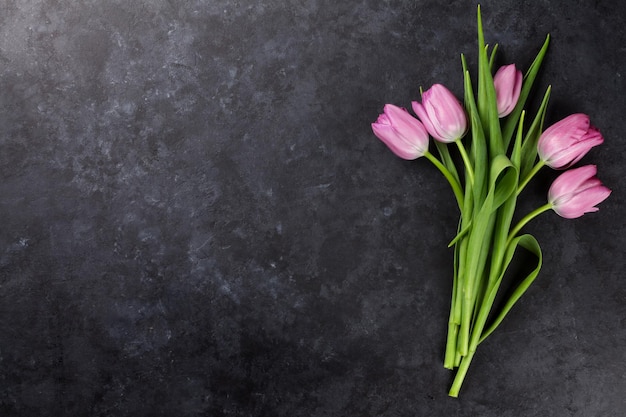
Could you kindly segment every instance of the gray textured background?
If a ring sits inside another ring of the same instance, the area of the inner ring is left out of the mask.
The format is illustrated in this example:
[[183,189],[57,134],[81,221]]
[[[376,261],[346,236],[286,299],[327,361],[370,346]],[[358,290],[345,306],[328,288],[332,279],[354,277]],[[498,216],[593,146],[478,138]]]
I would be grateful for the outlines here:
[[[546,265],[534,286],[493,336],[480,347],[459,400],[446,397],[452,374],[442,368],[453,254],[446,246],[455,231],[457,212],[448,185],[426,160],[407,162],[394,157],[369,130],[385,102],[408,106],[420,87],[440,81],[462,96],[459,54],[464,52],[475,69],[475,3],[470,1],[343,1],[1,0],[0,17],[0,414],[10,416],[614,416],[626,411],[626,291],[624,281],[625,90],[626,45],[624,4],[617,1],[483,1],[487,42],[501,44],[501,63],[515,62],[525,70],[548,32],[554,39],[538,86],[554,86],[548,122],[574,112],[586,112],[605,135],[606,143],[583,160],[598,164],[600,177],[614,192],[597,213],[569,222],[549,212],[527,227],[542,243]],[[543,203],[553,172],[545,171],[525,195],[524,211]]]

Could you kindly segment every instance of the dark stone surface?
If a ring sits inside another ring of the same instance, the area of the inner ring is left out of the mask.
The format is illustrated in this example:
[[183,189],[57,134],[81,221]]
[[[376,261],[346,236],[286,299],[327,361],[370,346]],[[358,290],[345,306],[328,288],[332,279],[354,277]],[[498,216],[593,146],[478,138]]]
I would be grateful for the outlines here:
[[[387,101],[407,106],[422,86],[441,81],[461,96],[460,52],[475,62],[475,2],[466,1],[241,1],[3,0],[0,4],[0,410],[1,416],[617,416],[626,410],[626,292],[624,281],[624,199],[626,108],[623,71],[626,66],[625,7],[617,1],[484,1],[483,9],[487,41],[500,43],[502,62],[527,67],[548,31],[554,39],[538,85],[553,85],[549,123],[573,112],[588,112],[607,140],[583,161],[598,164],[600,177],[614,192],[597,213],[569,222],[549,212],[527,227],[542,243],[546,264],[538,280],[497,332],[480,347],[459,400],[446,397],[452,375],[442,367],[453,255],[446,245],[455,231],[457,213],[447,184],[427,161],[405,162],[395,157],[371,134],[370,125]],[[554,172],[544,172],[529,190],[524,210],[542,204]]]

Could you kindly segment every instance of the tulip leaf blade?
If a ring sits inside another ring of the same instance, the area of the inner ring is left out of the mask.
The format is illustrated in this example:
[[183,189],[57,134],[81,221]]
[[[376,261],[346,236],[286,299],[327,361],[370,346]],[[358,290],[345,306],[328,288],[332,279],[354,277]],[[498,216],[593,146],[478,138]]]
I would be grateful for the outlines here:
[[522,111],[519,120],[516,138],[511,153],[511,160],[513,164],[517,167],[521,178],[521,169],[522,151],[523,133],[523,129],[525,118],[526,111]]
[[436,140],[434,140],[435,146],[437,149],[441,158],[441,161],[445,167],[449,170],[450,173],[459,185],[460,183],[459,176],[454,162],[450,155],[449,149],[446,144]]
[[489,152],[491,158],[504,152],[500,122],[498,114],[495,88],[489,60],[487,54],[487,47],[485,43],[481,13],[479,7],[477,16],[478,36],[478,95],[477,104],[478,110],[483,127],[486,131],[487,140],[489,147]]
[[517,189],[519,182],[519,170],[521,155],[521,146],[523,135],[523,129],[525,114],[524,110],[520,116],[519,124],[516,137],[511,155],[510,161],[515,169],[515,175],[509,173],[509,183],[504,186],[510,188],[504,191],[510,191],[504,203],[498,209],[496,215],[497,217],[492,246],[491,261],[488,283],[490,287],[498,277],[498,272],[501,268],[506,249],[509,232],[517,203]]
[[495,63],[496,53],[498,49],[498,44],[496,43],[493,48],[489,59],[489,65],[490,71],[493,71]]
[[517,169],[510,159],[503,155],[498,155],[493,159],[490,173],[491,181],[489,194],[493,194],[490,200],[491,212],[495,211],[498,208],[516,191],[518,183],[518,171]]
[[470,120],[472,143],[471,141],[470,157],[473,161],[474,179],[474,183],[471,191],[476,207],[479,207],[483,200],[486,192],[487,174],[487,170],[488,162],[487,158],[486,141],[473,90],[470,76],[464,57],[462,56],[464,75],[465,104]]
[[526,178],[535,163],[537,156],[537,143],[542,132],[544,120],[551,91],[551,86],[548,86],[545,93],[538,111],[524,139],[521,152],[520,173],[520,178]]
[[481,333],[479,343],[485,340],[497,327],[504,319],[511,309],[515,304],[527,290],[537,277],[541,269],[543,260],[541,248],[537,240],[531,234],[524,234],[513,239],[507,249],[506,261],[496,284],[492,287],[491,292],[494,292],[493,299],[495,299],[495,293],[500,285],[507,268],[511,261],[515,251],[519,245],[536,256],[537,260],[536,266],[518,285],[509,297],[500,311],[488,328]]
[[467,235],[471,227],[472,222],[471,218],[466,225],[459,231],[458,232],[456,236],[452,239],[448,245],[448,247],[451,247],[456,244],[459,240]]
[[502,137],[504,148],[507,149],[515,129],[522,110],[523,110],[537,75],[547,51],[550,41],[550,35],[548,34],[540,50],[528,70],[524,76],[522,87],[518,101],[514,109],[508,117],[504,125],[502,132]]

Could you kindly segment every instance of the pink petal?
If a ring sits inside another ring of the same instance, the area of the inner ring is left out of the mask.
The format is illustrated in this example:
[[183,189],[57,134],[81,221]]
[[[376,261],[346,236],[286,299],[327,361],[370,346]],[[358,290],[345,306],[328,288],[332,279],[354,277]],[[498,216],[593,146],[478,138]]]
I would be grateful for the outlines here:
[[588,165],[574,169],[571,169],[563,173],[555,179],[550,188],[548,194],[548,201],[553,202],[558,198],[568,194],[575,190],[586,181],[596,175],[597,171],[597,167],[594,165]]

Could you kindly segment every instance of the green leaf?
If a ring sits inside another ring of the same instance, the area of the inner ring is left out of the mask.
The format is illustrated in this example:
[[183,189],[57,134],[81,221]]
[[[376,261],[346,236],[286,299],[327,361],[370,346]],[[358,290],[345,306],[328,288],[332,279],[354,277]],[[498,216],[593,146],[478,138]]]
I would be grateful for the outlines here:
[[538,275],[542,266],[542,253],[539,245],[536,239],[531,234],[526,234],[514,238],[507,249],[504,266],[499,278],[490,290],[488,297],[492,305],[507,268],[511,261],[518,245],[529,251],[536,256],[537,260],[536,266],[521,282],[515,289],[505,303],[502,309],[487,329],[483,331],[480,337],[479,343],[486,339],[504,319],[511,309],[526,291],[534,281]]
[[495,44],[490,56],[489,63],[490,71],[492,71],[493,73],[495,62],[496,53],[498,48],[498,44]]
[[[519,177],[515,178],[508,179],[515,183],[505,184],[505,187],[513,187],[514,189],[503,204],[498,209],[496,215],[497,217],[492,246],[490,271],[489,274],[489,285],[492,285],[497,278],[502,264],[504,253],[506,249],[509,231],[517,203],[517,189],[519,181]],[[521,144],[523,135],[523,129],[525,112],[522,112],[520,119],[517,133],[511,156],[511,162],[518,170],[520,163]]]
[[489,194],[493,195],[491,202],[490,212],[494,211],[499,207],[516,191],[518,182],[518,170],[510,160],[504,155],[498,155],[492,161],[490,173],[491,181]]
[[521,112],[523,109],[543,60],[547,51],[550,39],[550,35],[547,35],[543,45],[524,77],[521,93],[515,108],[507,118],[502,131],[502,137],[504,148],[507,149],[520,116]]
[[472,220],[471,222],[471,218],[467,223],[463,228],[463,229],[457,232],[457,234],[448,245],[448,247],[452,247],[454,245],[462,238],[467,235],[469,231],[471,228]]
[[520,170],[522,154],[523,128],[525,116],[525,111],[522,111],[519,121],[516,138],[511,155],[511,162]]
[[464,71],[465,104],[470,121],[472,142],[471,143],[470,158],[473,162],[474,178],[474,183],[471,191],[476,207],[480,207],[486,193],[487,175],[487,168],[488,164],[487,155],[486,141],[474,96],[470,75],[465,62],[464,56],[462,56],[462,60]]
[[502,133],[497,108],[496,93],[490,66],[487,55],[487,47],[485,44],[483,28],[481,15],[479,6],[478,11],[478,50],[479,54],[478,65],[478,95],[477,106],[481,122],[486,131],[486,135],[489,148],[489,152],[491,157],[504,153],[504,148],[502,138]]
[[531,171],[535,163],[537,156],[537,144],[543,128],[543,124],[551,91],[551,86],[548,86],[539,109],[524,139],[521,151],[520,172],[520,177],[525,178]]
[[457,170],[453,160],[451,158],[447,144],[435,140],[434,142],[437,149],[441,158],[441,161],[448,170],[453,177],[457,182],[459,184],[461,184]]

